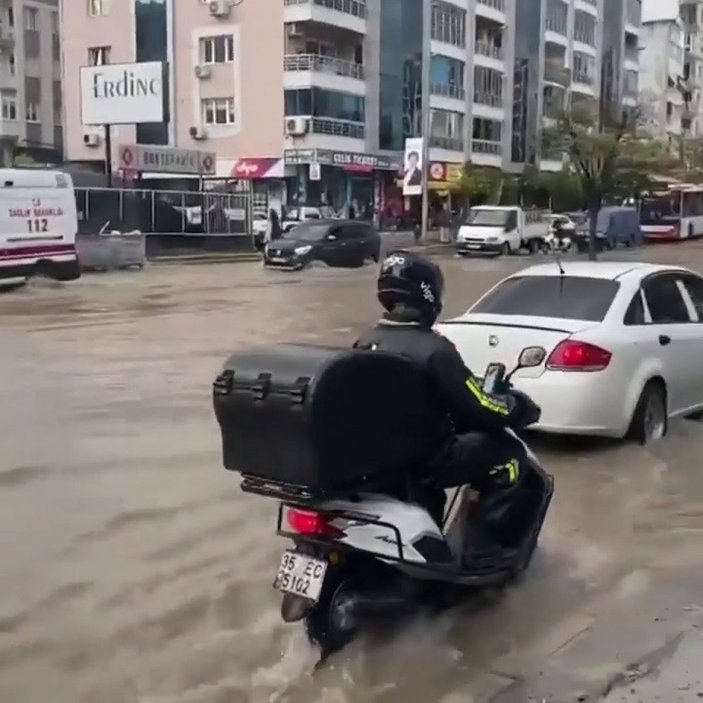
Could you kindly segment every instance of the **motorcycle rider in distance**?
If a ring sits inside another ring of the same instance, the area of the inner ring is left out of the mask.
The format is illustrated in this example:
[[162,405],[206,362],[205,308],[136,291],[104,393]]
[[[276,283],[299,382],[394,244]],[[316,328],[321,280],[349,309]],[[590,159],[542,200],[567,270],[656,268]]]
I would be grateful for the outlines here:
[[432,329],[443,308],[444,279],[440,268],[429,259],[406,251],[396,251],[388,255],[382,264],[377,284],[377,296],[385,311],[379,323],[355,343],[356,348],[397,353],[413,360],[425,370],[435,397],[436,411],[441,418],[435,457],[428,468],[427,482],[433,491],[424,502],[440,525],[446,498],[443,490],[468,484],[479,493],[476,537],[471,547],[471,555],[493,555],[499,552],[507,557],[520,536],[505,534],[504,517],[519,492],[520,476],[525,454],[523,445],[504,429],[516,425],[523,414],[523,401],[530,402],[526,397],[496,396],[486,394],[451,342]]

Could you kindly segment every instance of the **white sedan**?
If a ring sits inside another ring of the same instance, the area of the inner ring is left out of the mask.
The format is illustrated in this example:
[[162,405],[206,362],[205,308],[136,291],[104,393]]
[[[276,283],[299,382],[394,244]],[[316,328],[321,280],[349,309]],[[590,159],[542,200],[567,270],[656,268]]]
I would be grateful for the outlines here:
[[468,366],[479,375],[490,362],[502,362],[510,371],[524,346],[540,346],[546,350],[546,360],[539,367],[519,370],[513,378],[515,388],[528,393],[543,410],[537,429],[555,433],[621,437],[628,436],[644,444],[665,435],[669,418],[693,414],[703,409],[703,277],[681,267],[629,262],[563,262],[547,264],[530,267],[503,280],[485,294],[462,316],[440,323],[437,329],[455,344]]

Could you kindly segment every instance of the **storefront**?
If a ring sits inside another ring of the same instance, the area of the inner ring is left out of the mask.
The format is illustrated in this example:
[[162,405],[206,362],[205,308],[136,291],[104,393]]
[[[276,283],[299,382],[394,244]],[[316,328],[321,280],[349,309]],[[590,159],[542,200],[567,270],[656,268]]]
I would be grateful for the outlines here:
[[231,177],[240,181],[249,181],[253,209],[268,213],[269,209],[275,209],[280,215],[283,206],[287,201],[287,190],[284,175],[284,166],[283,159],[274,157],[249,157],[238,159],[232,168]]
[[355,216],[378,221],[388,193],[395,189],[395,177],[402,164],[402,158],[322,149],[291,149],[284,152],[285,173],[288,186],[288,199],[291,204],[328,205],[338,212],[347,214],[352,207]]
[[429,179],[428,183],[429,197],[430,220],[434,222],[438,219],[438,215],[444,210],[454,213],[461,209],[464,199],[461,194],[461,183],[464,169],[463,164],[443,162],[431,162],[429,166]]

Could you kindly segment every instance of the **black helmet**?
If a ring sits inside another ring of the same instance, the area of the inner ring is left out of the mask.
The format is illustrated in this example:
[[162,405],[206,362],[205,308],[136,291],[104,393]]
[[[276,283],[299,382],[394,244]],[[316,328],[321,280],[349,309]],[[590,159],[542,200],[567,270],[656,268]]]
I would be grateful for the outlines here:
[[378,298],[382,306],[389,312],[399,307],[418,312],[425,324],[432,325],[441,313],[443,305],[444,279],[442,272],[438,265],[426,258],[407,251],[400,250],[389,253],[382,263],[377,285]]

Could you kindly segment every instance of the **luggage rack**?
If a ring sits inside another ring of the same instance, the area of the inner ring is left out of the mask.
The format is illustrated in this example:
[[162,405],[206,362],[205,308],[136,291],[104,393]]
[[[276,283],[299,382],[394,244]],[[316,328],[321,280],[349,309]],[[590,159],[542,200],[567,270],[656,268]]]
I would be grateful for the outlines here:
[[[322,490],[313,490],[308,487],[260,478],[249,475],[243,475],[242,481],[240,486],[242,491],[263,496],[272,498],[283,501],[289,501],[298,503],[308,503],[316,501],[332,499],[333,495],[329,492]],[[336,493],[337,498],[340,493]]]

